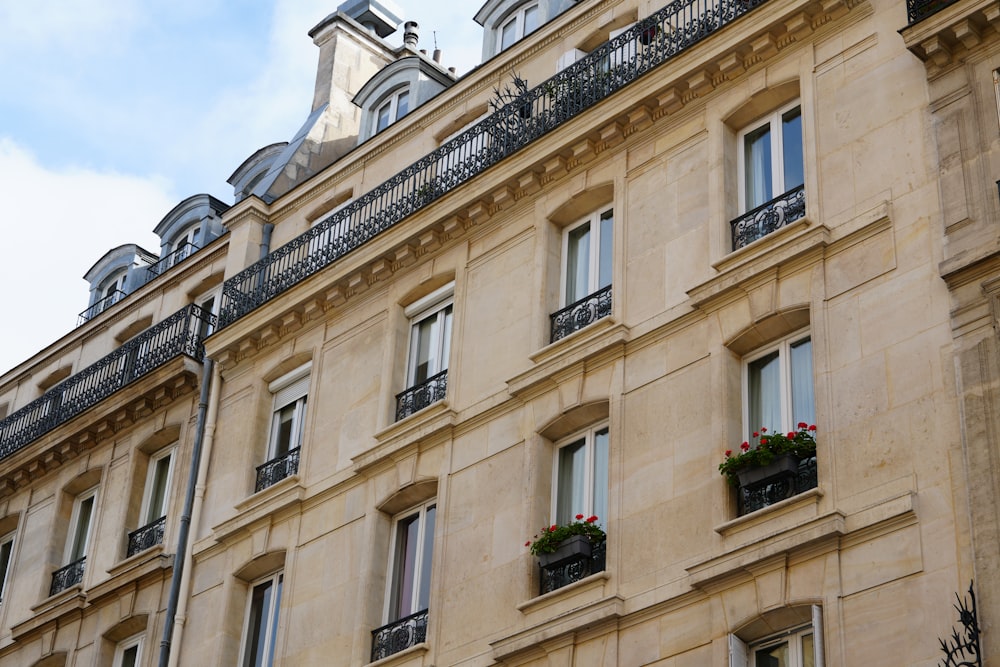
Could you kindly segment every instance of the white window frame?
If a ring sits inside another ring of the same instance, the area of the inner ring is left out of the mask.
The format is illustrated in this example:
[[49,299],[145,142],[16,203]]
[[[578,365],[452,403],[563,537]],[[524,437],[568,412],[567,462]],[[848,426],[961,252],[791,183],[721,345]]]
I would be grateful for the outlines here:
[[[70,564],[88,556],[90,542],[97,513],[97,492],[100,487],[96,486],[77,495],[74,500],[64,555],[64,565]],[[76,537],[79,526],[81,505],[92,498],[92,504],[85,532],[83,536],[83,544],[78,548]],[[80,555],[73,556],[77,551]]]
[[[595,293],[607,285],[600,286],[600,279],[602,236],[602,224],[606,215],[610,214],[611,224],[611,254],[609,271],[611,275],[611,280],[608,285],[613,285],[614,253],[614,242],[615,214],[613,205],[608,205],[595,211],[564,229],[562,233],[560,284],[560,307],[564,307]],[[588,284],[586,294],[578,297],[571,302],[568,298],[567,292],[569,284],[569,257],[570,253],[569,240],[572,233],[585,226],[589,226],[591,237],[588,261]]]
[[[0,605],[3,602],[7,595],[10,573],[13,568],[14,552],[14,542],[16,530],[0,537],[0,568],[2,568],[2,572],[0,572]],[[6,554],[6,561],[3,560],[3,554]]]
[[[242,633],[239,663],[240,667],[269,667],[273,664],[275,652],[277,629],[280,613],[281,600],[283,593],[283,571],[279,571],[270,575],[254,581],[249,586]],[[262,608],[259,625],[264,633],[264,639],[260,659],[255,663],[247,662],[253,658],[248,651],[250,638],[249,633],[251,628],[250,623],[253,611],[254,591],[258,588],[267,584],[271,585],[271,592],[266,609]]]
[[[124,288],[128,273],[127,269],[119,269],[102,282],[98,289],[98,294],[95,303],[100,303],[114,294],[116,291],[124,294],[125,290]],[[120,296],[111,303],[102,303],[100,311],[102,312],[122,298]]]
[[[513,11],[497,24],[496,33],[496,53],[499,53],[509,48],[528,35],[537,30],[542,24],[540,12],[541,12],[540,3],[536,2],[527,2]],[[526,16],[532,8],[536,13],[536,25],[532,30],[525,32],[525,22]],[[504,46],[503,41],[504,28],[514,23],[514,37],[510,44]]]
[[[194,303],[211,315],[218,317],[220,310],[222,298],[222,287],[219,286],[202,294],[195,298]],[[198,334],[202,339],[214,333],[214,329],[208,321],[200,320],[196,318],[193,324],[195,329],[194,333]]]
[[[813,605],[811,610],[812,622],[804,625],[800,625],[783,632],[749,643],[745,642],[733,634],[729,634],[729,667],[752,667],[754,663],[752,659],[754,651],[787,641],[793,638],[800,638],[811,633],[813,637],[814,657],[814,667],[821,667],[825,666],[822,615],[821,606]],[[790,653],[789,657],[790,667],[802,667],[801,642],[797,644],[790,643]]]
[[[608,421],[603,421],[575,433],[557,442],[554,448],[553,468],[552,472],[551,519],[553,523],[563,524],[573,520],[576,514],[582,514],[586,517],[598,515],[597,526],[607,526],[608,517],[601,514],[607,514],[607,506],[602,510],[594,506],[595,464],[596,436],[602,432],[607,434],[608,447],[610,451],[610,430]],[[584,440],[583,508],[566,508],[567,515],[560,517],[558,504],[560,492],[559,478],[560,474],[560,452],[566,447],[577,443]],[[605,504],[607,501],[608,478],[604,479],[605,495]]]
[[1000,127],[1000,68],[998,68],[993,70],[992,74],[995,91],[997,111],[998,121],[998,127]]
[[[173,445],[163,449],[150,457],[147,468],[147,472],[141,507],[140,520],[140,528],[167,515],[171,494],[173,473],[176,462],[177,445]],[[164,493],[162,503],[162,511],[155,516],[151,516],[154,484],[159,462],[168,457],[170,459],[167,465],[166,478],[164,482]]]
[[[417,385],[418,355],[420,341],[419,332],[419,325],[432,317],[436,317],[438,326],[436,339],[431,341],[431,345],[434,349],[438,362],[436,368],[428,369],[427,379],[449,369],[450,348],[454,316],[454,283],[452,282],[407,307],[403,312],[410,322],[407,361],[406,390]],[[451,307],[451,324],[447,322],[447,311]]]
[[[385,97],[373,110],[373,117],[372,121],[373,135],[378,133],[384,130],[408,114],[412,109],[410,102],[410,87],[407,85],[396,89],[390,94]],[[387,123],[384,126],[380,125],[380,118],[383,110],[386,110]],[[400,99],[405,96],[406,100],[406,106],[402,113],[400,113],[399,106]]]
[[[311,378],[311,361],[280,377],[269,384],[268,389],[272,395],[271,422],[266,460],[269,461],[301,447],[303,439],[308,395]],[[278,437],[281,424],[280,413],[289,406],[293,406],[292,424],[288,445],[285,451],[279,453],[278,447],[279,443]]]
[[144,640],[144,634],[140,633],[119,642],[116,647],[113,663],[113,667],[123,667],[124,663],[125,652],[131,648],[136,647],[136,658],[133,664],[137,666],[142,664]]
[[[796,425],[793,414],[792,397],[792,367],[790,362],[791,346],[809,339],[812,352],[812,335],[808,327],[790,334],[767,346],[758,349],[743,358],[741,379],[744,434],[744,440],[752,442],[752,433],[762,426],[783,433],[796,430]],[[778,352],[779,370],[779,404],[781,412],[781,423],[776,425],[750,424],[750,364],[776,351]],[[815,369],[811,357],[810,362],[813,392],[815,392]],[[815,412],[815,393],[813,394],[813,412]]]
[[201,230],[201,222],[195,222],[184,228],[175,238],[170,248],[171,252],[176,252],[186,243],[190,245],[190,249],[187,256],[193,251],[198,236]]
[[[746,180],[746,163],[745,136],[766,126],[770,126],[771,174],[772,193],[766,201],[770,201],[784,193],[788,190],[784,182],[784,142],[782,116],[798,107],[800,115],[800,126],[804,121],[801,106],[801,100],[797,99],[756,120],[738,132],[737,139],[738,184],[739,209],[742,214],[753,209],[747,203]],[[802,167],[805,176],[804,154]],[[800,140],[804,149],[804,136]],[[763,205],[759,203],[755,206]]]
[[[424,562],[427,539],[431,540],[431,559],[433,563],[434,541],[434,533],[427,534],[427,511],[433,508],[435,517],[434,530],[437,531],[437,499],[433,498],[400,513],[393,517],[385,597],[384,595],[383,623],[388,624],[429,608],[430,588],[430,581],[426,582],[428,589],[427,607],[421,606],[419,592],[424,583],[423,577],[432,577],[432,563],[427,565],[426,572]],[[418,526],[416,552],[413,569],[414,573],[412,584],[410,608],[406,610],[400,609],[398,615],[393,613],[398,590],[396,581],[400,564],[399,544],[400,536],[399,528],[402,522],[417,514]]]

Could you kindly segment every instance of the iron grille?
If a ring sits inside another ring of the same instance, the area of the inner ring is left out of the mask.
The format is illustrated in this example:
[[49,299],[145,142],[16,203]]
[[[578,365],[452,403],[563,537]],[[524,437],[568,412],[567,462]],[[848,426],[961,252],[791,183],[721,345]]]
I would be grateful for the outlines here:
[[731,221],[732,243],[733,251],[741,248],[805,216],[805,198],[804,185],[801,185],[767,202]]
[[335,261],[542,136],[560,126],[747,13],[767,0],[675,0],[534,88],[528,89],[477,123],[372,190],[338,210],[305,233],[224,282],[219,326],[225,327]]
[[196,245],[186,240],[174,250],[146,268],[148,276],[147,281],[161,274],[170,268],[178,264],[192,255],[201,248]]
[[550,342],[554,342],[590,324],[611,314],[612,304],[612,286],[610,285],[571,304],[551,315]]
[[256,474],[255,493],[260,491],[298,472],[300,448],[293,448],[283,455],[270,460],[256,468]]
[[53,572],[49,596],[55,595],[58,593],[82,582],[85,566],[86,557],[83,557]]
[[128,535],[128,541],[126,557],[130,557],[141,552],[146,550],[163,542],[164,532],[166,517],[164,516],[139,528]]
[[428,621],[428,610],[425,609],[385,625],[372,631],[372,643],[371,662],[377,661],[414,646],[425,641]]
[[125,297],[125,293],[119,290],[115,290],[98,301],[79,314],[78,318],[77,327],[82,325]]
[[907,0],[907,13],[910,26],[934,14],[957,1],[955,0]]
[[436,402],[445,398],[447,387],[447,369],[396,395],[396,422]]
[[797,469],[789,472],[776,474],[753,483],[737,488],[738,506],[738,512],[740,516],[753,512],[817,487],[818,482],[816,456],[800,460]]
[[580,580],[595,573],[602,572],[606,569],[606,540],[592,545],[590,557],[582,555],[575,559],[552,566],[539,566],[540,572],[540,585],[539,594],[543,595]]

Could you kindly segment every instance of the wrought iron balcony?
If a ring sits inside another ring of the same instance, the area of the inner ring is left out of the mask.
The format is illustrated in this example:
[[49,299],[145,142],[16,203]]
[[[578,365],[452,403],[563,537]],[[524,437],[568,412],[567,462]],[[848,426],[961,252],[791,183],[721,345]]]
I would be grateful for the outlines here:
[[7,457],[46,433],[80,414],[134,381],[179,356],[184,355],[200,360],[204,353],[201,334],[205,322],[214,323],[215,316],[196,305],[191,304],[133,338],[103,358],[48,390],[40,397],[0,421],[0,459]]
[[428,621],[428,610],[425,609],[409,616],[399,619],[372,631],[372,641],[371,662],[377,661],[416,645],[425,641]]
[[738,512],[739,516],[754,512],[818,486],[817,465],[816,456],[799,461],[797,470],[774,475],[753,483],[737,488]]
[[910,26],[934,14],[957,1],[958,0],[907,0],[907,13]]
[[612,304],[612,285],[608,286],[575,302],[551,315],[550,342],[554,342],[590,324],[611,314]]
[[86,557],[83,557],[53,572],[52,579],[48,596],[52,596],[70,587],[81,583],[84,575]]
[[125,297],[125,293],[119,290],[115,290],[109,294],[96,302],[79,314],[78,318],[77,327],[82,325]]
[[804,185],[801,185],[767,202],[731,221],[732,243],[733,251],[741,248],[805,216],[805,200]]
[[540,566],[540,587],[539,594],[543,595],[580,580],[593,574],[604,571],[606,567],[606,540],[592,545],[590,556],[582,555],[572,560],[562,562],[552,566]]
[[757,7],[767,0],[676,0],[532,89],[526,89],[510,102],[375,188],[327,217],[304,234],[227,280],[224,285],[219,326],[225,327],[389,229],[407,217],[615,93]]
[[445,398],[447,387],[447,369],[437,374],[432,376],[423,382],[396,395],[396,422],[436,402]]
[[157,276],[186,259],[200,249],[198,246],[186,240],[174,250],[161,258],[156,262],[146,267],[148,276],[147,281]]
[[297,474],[299,465],[300,448],[293,448],[283,455],[270,460],[256,468],[255,494],[292,475]]
[[163,542],[164,532],[166,518],[165,516],[149,523],[128,534],[128,541],[126,557],[130,557],[141,552],[146,550]]

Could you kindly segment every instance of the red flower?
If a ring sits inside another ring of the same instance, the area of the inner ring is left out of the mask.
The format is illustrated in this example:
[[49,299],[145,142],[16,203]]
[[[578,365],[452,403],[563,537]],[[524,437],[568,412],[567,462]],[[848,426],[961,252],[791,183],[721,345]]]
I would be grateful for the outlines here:
[[726,450],[725,453],[725,457],[727,458],[731,457],[732,453],[732,450]]
[[812,426],[811,424],[808,428],[809,431],[816,431],[816,427],[814,423]]
[[554,524],[549,528],[549,532],[552,532],[556,531],[558,526]]
[[593,523],[597,521],[598,519],[597,515],[593,515],[586,519],[587,524],[588,523]]
[[789,439],[793,439],[795,437],[795,433],[794,432],[790,432],[786,435]]
[[797,428],[799,429],[803,429],[807,428],[808,424],[804,422],[800,422],[797,424]]
[[529,547],[531,543],[530,539],[529,541],[526,541],[524,546],[527,547]]
[[748,442],[743,442],[740,447],[742,451],[747,452],[750,448],[750,446]]
[[584,515],[582,514],[578,514],[574,516],[576,520],[580,520],[584,519]]
[[767,445],[768,443],[769,442],[767,438],[762,438],[760,442],[761,445]]
[[761,427],[760,432],[762,433],[766,433],[767,431],[768,430],[764,427]]
[[759,433],[755,431],[754,433],[753,431],[753,437],[755,437],[755,438],[759,436]]

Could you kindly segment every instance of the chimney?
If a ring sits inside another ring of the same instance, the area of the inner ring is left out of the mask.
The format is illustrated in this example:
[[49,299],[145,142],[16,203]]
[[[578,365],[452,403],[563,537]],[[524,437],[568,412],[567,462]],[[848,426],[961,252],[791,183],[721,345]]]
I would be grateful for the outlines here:
[[419,35],[419,26],[417,22],[413,21],[407,21],[404,25],[404,45],[411,49],[415,49],[418,43]]
[[440,64],[441,60],[442,53],[441,49],[434,49],[433,54],[433,58],[434,62]]

